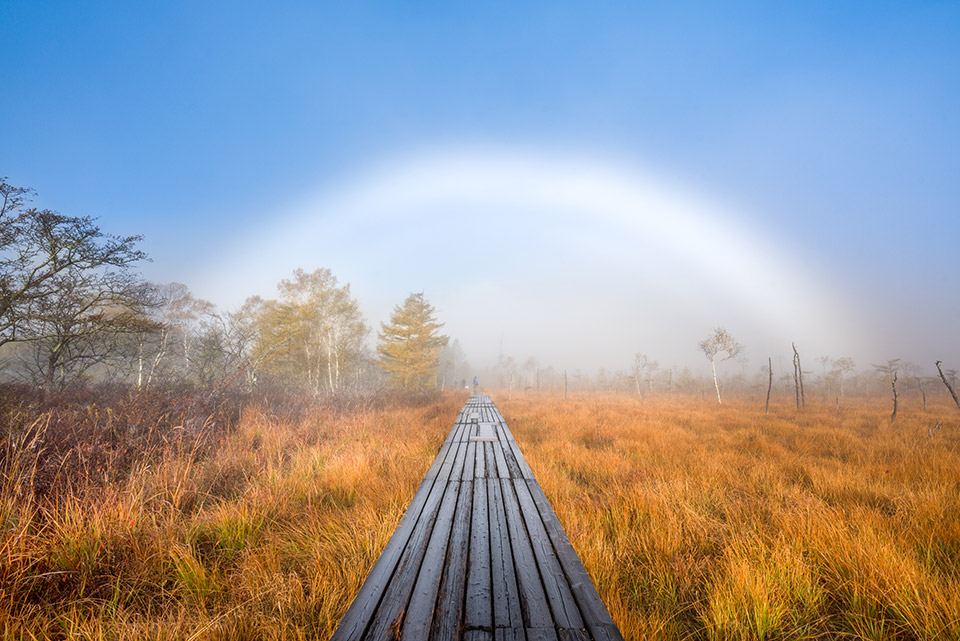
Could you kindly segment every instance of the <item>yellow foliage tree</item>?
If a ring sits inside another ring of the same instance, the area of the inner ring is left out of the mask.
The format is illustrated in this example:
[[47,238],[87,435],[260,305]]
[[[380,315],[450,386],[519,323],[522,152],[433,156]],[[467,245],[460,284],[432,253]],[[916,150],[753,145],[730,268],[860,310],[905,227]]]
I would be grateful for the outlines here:
[[424,294],[420,292],[410,294],[404,302],[394,308],[389,324],[382,323],[377,350],[382,368],[389,375],[391,384],[400,389],[409,390],[423,389],[430,386],[437,373],[440,353],[448,341],[448,337],[438,333],[443,324],[436,321],[436,309],[424,299]]

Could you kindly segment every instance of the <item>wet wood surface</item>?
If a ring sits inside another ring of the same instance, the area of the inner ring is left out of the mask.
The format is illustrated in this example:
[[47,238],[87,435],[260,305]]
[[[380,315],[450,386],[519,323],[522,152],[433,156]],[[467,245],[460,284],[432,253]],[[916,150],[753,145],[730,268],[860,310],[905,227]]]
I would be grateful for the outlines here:
[[334,641],[403,639],[407,641],[454,640],[617,640],[622,638],[504,420],[488,396],[476,395],[467,402],[394,533],[332,637]]

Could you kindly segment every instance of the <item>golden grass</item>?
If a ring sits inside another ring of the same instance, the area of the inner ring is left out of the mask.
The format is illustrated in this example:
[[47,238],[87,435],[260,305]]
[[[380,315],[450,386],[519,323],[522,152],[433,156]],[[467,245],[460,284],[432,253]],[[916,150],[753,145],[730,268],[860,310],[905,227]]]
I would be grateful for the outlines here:
[[[692,398],[661,397],[644,401],[622,396],[578,396],[568,401],[516,397],[498,404],[612,614],[628,639],[794,639],[817,638],[907,639],[960,639],[960,416],[945,401],[926,413],[904,409],[895,425],[889,424],[889,409],[878,399],[846,400],[839,417],[832,403],[816,404],[799,413],[785,405],[763,414],[763,400],[730,400],[722,406]],[[928,428],[939,422],[946,426],[929,436]]]
[[[906,404],[896,425],[889,425],[887,406],[876,399],[847,400],[840,418],[831,403],[798,412],[783,406],[764,416],[761,402],[732,399],[721,407],[690,397],[575,396],[565,403],[558,398],[493,395],[612,614],[628,639],[960,639],[960,413],[943,403],[925,414]],[[121,481],[83,485],[52,502],[35,500],[10,481],[0,486],[0,639],[309,639],[329,637],[396,526],[466,397],[450,394],[426,406],[334,413],[317,410],[301,420],[281,419],[255,407],[246,410],[237,428],[207,455],[173,450]],[[4,478],[29,468],[29,447],[20,458],[7,459]],[[930,438],[927,428],[939,421],[945,426]]]
[[[318,411],[295,423],[281,421],[260,410],[248,408],[235,431],[202,460],[192,452],[171,451],[158,463],[143,466],[124,483],[92,486],[45,503],[25,498],[15,485],[6,482],[0,503],[0,639],[313,639],[329,637],[395,528],[466,397],[449,395],[430,405],[336,414]],[[10,478],[24,457],[8,461],[4,476]]]

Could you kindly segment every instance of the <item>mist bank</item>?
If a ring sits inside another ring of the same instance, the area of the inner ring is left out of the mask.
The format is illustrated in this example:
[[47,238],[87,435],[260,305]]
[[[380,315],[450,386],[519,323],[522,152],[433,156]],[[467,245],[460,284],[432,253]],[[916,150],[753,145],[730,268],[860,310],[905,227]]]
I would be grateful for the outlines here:
[[957,266],[912,247],[897,247],[896,280],[883,251],[852,264],[849,249],[863,243],[848,230],[824,229],[822,236],[769,225],[764,212],[749,212],[633,158],[577,150],[522,146],[460,145],[403,152],[360,167],[264,211],[265,226],[226,239],[194,272],[190,281],[200,296],[232,306],[253,292],[269,296],[275,282],[296,268],[323,265],[351,284],[366,317],[374,323],[387,317],[392,306],[411,291],[423,291],[476,367],[493,367],[501,353],[583,371],[624,369],[637,351],[663,362],[704,373],[708,364],[697,354],[696,343],[715,326],[725,327],[745,344],[745,355],[757,368],[769,357],[790,356],[793,341],[812,358],[849,356],[864,367],[898,357],[932,368],[933,361],[960,362],[960,344],[951,338],[960,319],[960,299],[945,295]]

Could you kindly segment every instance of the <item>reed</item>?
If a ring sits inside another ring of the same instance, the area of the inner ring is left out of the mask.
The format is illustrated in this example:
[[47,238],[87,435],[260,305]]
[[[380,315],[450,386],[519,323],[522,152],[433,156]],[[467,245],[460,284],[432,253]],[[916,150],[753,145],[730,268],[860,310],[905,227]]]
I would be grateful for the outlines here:
[[[580,394],[540,398],[515,392],[493,395],[613,616],[628,639],[960,639],[960,427],[955,407],[933,402],[927,414],[905,402],[896,424],[890,425],[888,408],[874,399],[847,399],[838,417],[834,402],[812,403],[801,413],[783,404],[764,416],[762,399],[729,399],[722,407],[694,398]],[[383,401],[344,407],[295,402],[279,406],[251,400],[234,405],[209,404],[165,422],[130,398],[82,415],[100,427],[73,427],[86,441],[59,434],[82,414],[35,406],[6,405],[0,492],[0,639],[312,639],[329,637],[388,540],[466,398],[459,392],[417,402]],[[134,414],[146,417],[155,427],[129,426]],[[113,440],[101,440],[107,413]]]

